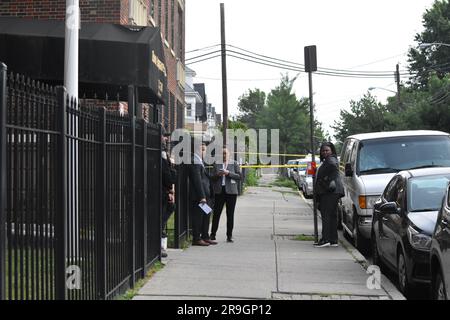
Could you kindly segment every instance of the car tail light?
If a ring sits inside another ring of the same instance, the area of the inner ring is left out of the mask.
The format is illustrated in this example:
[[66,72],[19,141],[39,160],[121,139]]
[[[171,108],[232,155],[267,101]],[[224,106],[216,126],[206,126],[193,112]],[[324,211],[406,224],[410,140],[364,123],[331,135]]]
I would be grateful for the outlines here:
[[307,167],[307,174],[310,175],[315,176],[317,167],[316,164],[316,162],[308,162]]

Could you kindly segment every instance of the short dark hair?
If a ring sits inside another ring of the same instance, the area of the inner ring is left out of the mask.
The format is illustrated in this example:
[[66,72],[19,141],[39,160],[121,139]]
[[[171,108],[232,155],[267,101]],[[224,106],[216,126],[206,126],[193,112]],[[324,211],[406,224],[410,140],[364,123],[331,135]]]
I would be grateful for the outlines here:
[[332,154],[332,155],[337,156],[336,148],[332,142],[323,142],[320,148],[320,152],[319,150],[320,156],[320,161],[322,161],[325,159],[322,156],[322,151],[324,147],[330,147]]

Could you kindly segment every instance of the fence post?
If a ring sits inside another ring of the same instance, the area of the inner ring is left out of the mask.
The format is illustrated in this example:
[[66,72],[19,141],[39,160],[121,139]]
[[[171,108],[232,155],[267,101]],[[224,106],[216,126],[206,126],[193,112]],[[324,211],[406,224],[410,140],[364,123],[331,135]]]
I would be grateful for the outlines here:
[[136,110],[137,100],[136,91],[134,86],[130,85],[128,88],[128,111],[130,115],[131,127],[131,162],[130,166],[131,170],[131,208],[129,223],[129,236],[130,254],[129,258],[130,278],[130,287],[133,288],[135,284],[135,268],[136,262],[135,255],[136,257],[135,234],[135,212],[136,207],[135,203],[136,199]]
[[0,300],[6,300],[6,248],[6,205],[7,195],[6,190],[7,186],[6,177],[7,172],[6,161],[7,140],[6,139],[7,132],[6,131],[6,116],[7,114],[6,109],[7,107],[6,102],[7,88],[6,90],[7,74],[7,66],[0,62]]
[[100,120],[100,141],[101,145],[100,150],[100,156],[97,163],[98,163],[97,171],[99,184],[97,191],[99,195],[97,203],[96,216],[96,227],[95,227],[97,234],[95,238],[97,242],[97,268],[96,272],[97,284],[97,299],[106,300],[107,290],[107,282],[106,241],[106,216],[107,186],[106,179],[107,175],[106,150],[106,108],[99,108]]
[[67,96],[65,87],[58,86],[56,89],[57,97],[57,104],[59,128],[58,146],[59,158],[57,189],[59,194],[58,210],[55,219],[55,295],[57,300],[67,300],[66,279],[67,243],[67,160],[67,143],[66,138],[67,124],[66,120]]
[[148,176],[147,155],[147,124],[143,121],[143,173],[144,177],[143,194],[144,195],[142,201],[144,201],[143,206],[143,235],[142,239],[143,243],[142,247],[143,253],[142,255],[143,259],[143,270],[142,277],[144,278],[146,274],[146,266],[148,257],[147,254],[147,237],[148,231],[147,227],[148,223],[148,202],[149,198],[148,193],[148,185],[147,180]]

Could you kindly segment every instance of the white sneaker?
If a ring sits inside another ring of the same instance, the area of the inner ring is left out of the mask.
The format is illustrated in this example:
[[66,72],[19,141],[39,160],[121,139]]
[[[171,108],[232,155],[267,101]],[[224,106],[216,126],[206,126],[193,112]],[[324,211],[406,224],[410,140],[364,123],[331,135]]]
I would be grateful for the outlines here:
[[316,244],[315,243],[314,247],[319,248],[326,247],[330,246],[330,242],[326,242],[322,240],[321,240]]
[[334,242],[330,243],[330,246],[333,247],[338,247],[339,246],[338,243],[332,243]]

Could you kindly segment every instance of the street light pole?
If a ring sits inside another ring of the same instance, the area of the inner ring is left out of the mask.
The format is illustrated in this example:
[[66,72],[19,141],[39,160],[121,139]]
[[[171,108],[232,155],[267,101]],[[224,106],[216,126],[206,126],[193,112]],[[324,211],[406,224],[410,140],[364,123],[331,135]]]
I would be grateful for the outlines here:
[[225,14],[224,3],[220,3],[221,27],[221,49],[222,71],[222,89],[223,111],[223,146],[226,147],[227,145],[227,141],[228,117],[228,107],[227,84],[227,74],[226,51],[225,28]]

